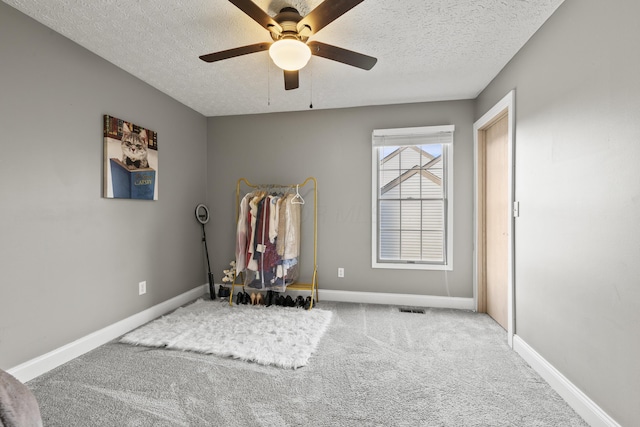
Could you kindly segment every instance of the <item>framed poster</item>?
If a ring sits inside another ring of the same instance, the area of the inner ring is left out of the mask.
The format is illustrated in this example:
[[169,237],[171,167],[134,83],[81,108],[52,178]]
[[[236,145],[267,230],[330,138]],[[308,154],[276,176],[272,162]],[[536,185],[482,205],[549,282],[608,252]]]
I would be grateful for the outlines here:
[[158,156],[157,133],[151,130],[112,116],[105,115],[103,127],[104,151],[104,182],[103,197],[108,198],[140,199],[147,200],[158,200]]

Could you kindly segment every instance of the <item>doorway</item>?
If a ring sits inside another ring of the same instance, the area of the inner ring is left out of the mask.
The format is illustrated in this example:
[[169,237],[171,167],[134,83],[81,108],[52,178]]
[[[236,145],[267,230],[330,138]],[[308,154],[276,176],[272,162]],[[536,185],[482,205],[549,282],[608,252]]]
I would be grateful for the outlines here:
[[509,345],[513,346],[514,322],[514,309],[513,250],[514,246],[513,207],[513,156],[514,92],[512,91],[474,124],[474,141],[476,174],[475,203],[475,228],[474,291],[477,312],[488,314],[501,326],[506,330]]

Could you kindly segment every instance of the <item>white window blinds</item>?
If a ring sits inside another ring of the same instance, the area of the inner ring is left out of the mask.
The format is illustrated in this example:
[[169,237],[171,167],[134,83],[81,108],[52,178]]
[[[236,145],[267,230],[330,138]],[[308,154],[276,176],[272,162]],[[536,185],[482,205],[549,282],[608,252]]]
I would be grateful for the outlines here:
[[406,128],[382,129],[374,130],[372,139],[374,147],[393,146],[422,145],[427,144],[453,144],[453,134],[455,129],[455,125],[445,125],[443,126],[415,127]]

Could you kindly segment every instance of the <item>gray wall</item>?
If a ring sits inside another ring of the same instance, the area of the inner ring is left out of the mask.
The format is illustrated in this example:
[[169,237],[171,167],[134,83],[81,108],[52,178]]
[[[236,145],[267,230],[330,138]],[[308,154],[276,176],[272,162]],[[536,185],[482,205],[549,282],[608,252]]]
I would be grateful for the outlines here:
[[[244,177],[253,183],[300,183],[309,175],[318,179],[318,249],[319,285],[322,289],[463,297],[472,298],[472,237],[473,145],[472,137],[473,101],[398,105],[257,115],[208,118],[208,198],[216,214],[215,234],[219,240],[213,251],[215,269],[220,272],[234,256],[235,210],[235,189],[237,178]],[[371,269],[371,135],[372,129],[453,124],[456,128],[454,138],[454,266],[453,272]],[[304,206],[302,269],[309,281],[312,270],[312,204]],[[345,279],[337,278],[337,267],[345,267]]]
[[[206,282],[201,255],[200,229],[193,215],[194,206],[205,199],[207,119],[1,2],[0,4],[0,368],[7,369],[66,344]],[[157,131],[159,146],[159,201],[111,200],[102,198],[102,114],[111,114]],[[138,297],[137,283],[147,280],[148,294]]]
[[640,251],[640,188],[638,175],[640,160],[640,27],[637,22],[640,11],[640,2],[627,0],[567,0],[481,95],[477,100],[476,118],[484,113],[512,88],[516,88],[516,196],[520,203],[521,216],[516,222],[516,333],[529,344],[622,425],[638,425],[640,418]]

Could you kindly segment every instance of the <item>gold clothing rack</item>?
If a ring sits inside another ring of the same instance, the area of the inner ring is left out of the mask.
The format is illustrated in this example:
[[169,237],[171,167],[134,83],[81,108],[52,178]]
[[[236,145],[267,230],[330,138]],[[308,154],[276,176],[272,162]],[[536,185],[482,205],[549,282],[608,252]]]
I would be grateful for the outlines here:
[[[240,209],[240,203],[242,198],[241,193],[242,185],[257,190],[261,190],[281,188],[289,188],[298,190],[304,187],[308,184],[313,184],[313,250],[313,273],[311,283],[295,283],[288,285],[285,289],[299,291],[310,291],[311,295],[311,303],[309,309],[313,307],[314,301],[313,296],[315,291],[315,301],[318,301],[317,257],[317,180],[313,177],[308,177],[302,184],[288,184],[284,185],[278,184],[252,184],[245,178],[238,179],[236,187],[236,223],[238,220]],[[242,286],[244,292],[244,283],[236,283],[237,276],[234,274],[229,300],[229,304],[233,305],[234,290],[236,286]]]

